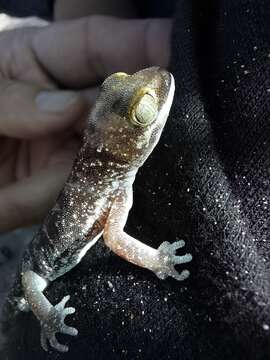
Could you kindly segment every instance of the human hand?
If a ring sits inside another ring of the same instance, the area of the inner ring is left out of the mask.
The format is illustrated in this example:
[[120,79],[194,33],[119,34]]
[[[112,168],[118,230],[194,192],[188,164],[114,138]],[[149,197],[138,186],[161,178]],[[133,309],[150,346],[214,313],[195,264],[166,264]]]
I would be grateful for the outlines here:
[[[51,206],[57,194],[63,185],[78,146],[78,138],[74,128],[78,120],[84,117],[86,108],[83,96],[91,104],[95,100],[98,85],[110,74],[117,71],[133,72],[141,68],[153,65],[167,66],[169,55],[169,40],[171,23],[169,19],[125,20],[103,16],[92,16],[78,20],[52,24],[42,28],[34,27],[8,31],[0,33],[0,116],[0,231],[34,223],[41,220]],[[58,91],[60,86],[66,89],[78,89],[75,91]]]
[[86,105],[77,92],[68,91],[59,91],[55,82],[39,63],[32,48],[32,41],[39,31],[41,25],[46,25],[43,21],[32,18],[24,21],[1,15],[1,25],[5,25],[8,30],[0,32],[0,232],[37,222],[45,215],[61,188],[69,171],[78,146],[79,139],[77,134],[71,127],[74,122],[85,115]]

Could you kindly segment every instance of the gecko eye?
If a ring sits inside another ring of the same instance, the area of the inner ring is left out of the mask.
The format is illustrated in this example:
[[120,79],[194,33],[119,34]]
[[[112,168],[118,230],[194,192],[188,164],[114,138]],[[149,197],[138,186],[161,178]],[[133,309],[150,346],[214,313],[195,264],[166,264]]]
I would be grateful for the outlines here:
[[132,104],[130,114],[130,119],[133,124],[141,127],[145,127],[149,125],[156,119],[158,112],[158,105],[156,97],[150,90],[145,89],[144,88],[143,93],[142,97],[141,94],[137,97],[134,103]]

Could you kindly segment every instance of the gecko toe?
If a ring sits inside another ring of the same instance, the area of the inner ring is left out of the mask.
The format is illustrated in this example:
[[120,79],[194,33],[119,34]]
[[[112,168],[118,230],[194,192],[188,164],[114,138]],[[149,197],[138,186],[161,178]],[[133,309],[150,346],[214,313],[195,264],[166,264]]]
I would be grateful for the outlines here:
[[69,307],[62,310],[63,317],[64,316],[65,316],[75,313],[75,311],[76,311],[74,307]]
[[77,336],[78,334],[78,330],[75,328],[74,327],[64,326],[62,330],[62,333],[68,335],[73,336]]
[[178,250],[179,249],[184,247],[185,245],[185,241],[183,240],[178,240],[174,242],[175,243],[170,244],[171,249],[174,251]]
[[48,352],[48,348],[47,339],[44,333],[41,331],[40,339],[41,345],[44,350],[44,351]]
[[183,281],[187,279],[189,277],[190,273],[188,270],[184,270],[180,273],[178,273],[175,269],[171,274],[172,277],[179,281]]
[[64,297],[63,298],[56,306],[55,304],[55,309],[59,310],[63,310],[64,309],[66,304],[69,300],[70,299],[70,295],[68,295]]
[[186,254],[182,256],[173,256],[173,260],[172,258],[174,264],[176,265],[178,264],[182,264],[190,262],[192,259],[192,255],[190,254]]
[[60,352],[67,352],[69,350],[68,346],[60,344],[56,338],[54,334],[49,340],[50,345],[54,348]]

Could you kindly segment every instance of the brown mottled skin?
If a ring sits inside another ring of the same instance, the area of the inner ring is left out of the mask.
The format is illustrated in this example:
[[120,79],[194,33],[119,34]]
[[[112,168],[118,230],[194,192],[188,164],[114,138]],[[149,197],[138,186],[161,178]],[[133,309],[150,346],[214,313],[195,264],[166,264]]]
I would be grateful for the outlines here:
[[143,165],[158,141],[170,110],[174,91],[174,83],[172,75],[165,70],[153,67],[138,72],[132,75],[121,73],[113,74],[103,83],[99,97],[90,115],[88,125],[85,131],[83,145],[79,152],[71,173],[53,208],[48,215],[26,251],[22,261],[20,278],[15,285],[21,289],[20,299],[16,299],[19,308],[23,310],[30,309],[41,323],[41,345],[47,351],[47,340],[52,347],[60,351],[68,351],[68,347],[60,344],[54,335],[59,332],[74,336],[78,333],[76,329],[64,324],[65,316],[74,312],[74,308],[65,308],[68,296],[54,307],[43,294],[43,290],[55,279],[68,271],[77,264],[85,253],[102,235],[106,244],[113,251],[130,262],[152,270],[162,279],[171,276],[178,280],[183,280],[189,276],[187,269],[178,274],[174,265],[191,261],[191,255],[175,256],[176,250],[185,244],[181,240],[171,244],[167,242],[162,243],[158,249],[154,249],[127,235],[123,230],[132,202],[132,186],[138,168]]

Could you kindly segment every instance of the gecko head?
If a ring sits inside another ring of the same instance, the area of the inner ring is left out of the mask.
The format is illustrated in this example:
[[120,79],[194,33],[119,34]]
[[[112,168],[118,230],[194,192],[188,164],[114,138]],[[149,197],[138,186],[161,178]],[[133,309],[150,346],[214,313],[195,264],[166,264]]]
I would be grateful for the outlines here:
[[90,120],[93,126],[97,141],[112,160],[125,162],[135,166],[141,166],[151,152],[158,141],[167,119],[172,102],[174,93],[174,80],[172,75],[166,70],[156,67],[152,67],[140,71],[132,75],[124,73],[116,73],[107,78],[102,85],[100,94],[96,105],[91,114]]

